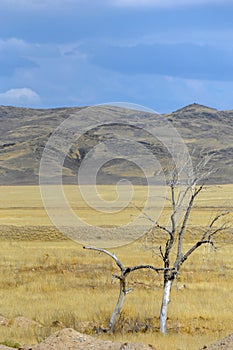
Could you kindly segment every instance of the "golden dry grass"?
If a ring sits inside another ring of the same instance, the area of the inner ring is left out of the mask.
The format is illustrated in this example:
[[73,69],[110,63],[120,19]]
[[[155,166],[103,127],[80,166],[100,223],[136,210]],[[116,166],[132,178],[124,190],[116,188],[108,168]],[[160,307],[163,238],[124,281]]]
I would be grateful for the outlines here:
[[[100,327],[106,327],[118,295],[118,281],[112,282],[112,274],[118,272],[111,259],[104,255],[84,250],[77,244],[71,241],[23,241],[6,240],[1,242],[0,277],[0,313],[11,320],[8,326],[0,326],[0,342],[9,341],[21,343],[34,343],[41,340],[60,327],[70,326],[93,334]],[[158,349],[188,349],[193,350],[222,337],[233,331],[232,326],[233,305],[231,300],[233,291],[232,240],[230,235],[225,235],[217,246],[217,250],[201,247],[184,266],[177,281],[174,282],[169,308],[168,335],[163,336],[158,333],[160,304],[162,295],[162,276],[150,271],[135,272],[129,276],[128,284],[135,290],[128,295],[118,325],[118,331],[113,337],[102,333],[99,337],[127,341],[138,341],[152,344]],[[49,225],[40,198],[38,188],[34,187],[1,187],[0,224],[22,226],[37,226]],[[229,185],[214,188],[202,195],[194,211],[193,219],[196,225],[195,232],[214,211],[224,207],[230,208],[233,186]],[[113,250],[126,266],[142,263],[162,264],[158,257],[153,257],[151,251],[145,248],[140,240],[129,245]],[[20,315],[38,321],[42,326],[28,329],[14,325],[13,319]],[[184,245],[187,249],[192,242],[192,234]],[[188,231],[192,233],[192,226]]]
[[[35,226],[33,225],[42,226],[51,225],[51,222],[44,208],[40,193],[39,186],[0,186],[0,225]],[[134,186],[134,192],[131,200],[126,208],[119,213],[111,214],[100,213],[90,208],[83,199],[78,186],[66,186],[64,188],[65,196],[71,207],[79,216],[82,219],[90,224],[97,225],[119,225],[119,222],[126,223],[133,220],[140,213],[135,206],[143,207],[147,194],[147,188],[143,186]],[[197,201],[191,216],[190,224],[206,225],[208,221],[217,211],[227,208],[231,211],[233,210],[232,200],[233,198],[233,185],[219,185],[217,186],[207,186],[198,197]],[[168,203],[161,198],[166,192],[165,188],[156,187],[155,192],[157,196],[155,203],[155,207],[150,209],[152,211],[157,210],[164,206],[161,216],[162,221],[166,220],[169,209]],[[122,203],[120,200],[117,204],[110,202],[117,199],[116,186],[98,186],[99,195],[105,200],[110,201],[109,206],[113,205],[120,208]],[[89,186],[83,186],[85,194],[89,195],[93,189]],[[129,187],[125,186],[125,194],[132,190]],[[53,191],[56,192],[56,186]],[[122,200],[124,202],[124,193]],[[92,203],[95,204],[95,198]]]
[[[111,283],[111,274],[117,271],[111,260],[103,255],[85,251],[79,246],[69,241],[61,242],[25,242],[2,242],[1,247],[1,261],[0,306],[1,314],[10,319],[20,315],[38,321],[44,327],[27,330],[20,327],[0,326],[0,342],[10,339],[20,343],[35,342],[57,329],[53,325],[57,320],[63,326],[69,326],[92,333],[95,327],[106,327],[110,315],[117,299],[118,289],[117,282]],[[217,252],[200,250],[187,264],[173,287],[169,309],[169,318],[168,322],[169,334],[163,338],[158,332],[158,319],[162,289],[162,277],[150,271],[133,273],[129,279],[129,283],[135,290],[127,296],[117,333],[113,338],[119,340],[143,341],[156,345],[158,349],[197,349],[206,343],[232,332],[232,309],[231,296],[233,291],[232,280],[233,276],[232,267],[232,244],[222,244]],[[118,248],[115,252],[126,265],[132,265],[141,261],[148,262],[153,261],[148,251],[143,250],[139,242],[123,248]]]

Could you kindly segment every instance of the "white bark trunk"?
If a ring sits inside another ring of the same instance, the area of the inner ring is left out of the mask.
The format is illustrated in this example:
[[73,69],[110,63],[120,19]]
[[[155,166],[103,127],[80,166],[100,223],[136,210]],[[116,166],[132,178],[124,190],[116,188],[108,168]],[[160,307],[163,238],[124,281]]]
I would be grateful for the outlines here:
[[169,280],[165,283],[163,297],[162,302],[160,316],[160,329],[161,333],[166,333],[167,329],[167,316],[169,299],[171,288],[172,282],[173,281]]
[[123,291],[121,287],[117,303],[113,312],[110,319],[108,327],[108,333],[112,332],[111,331],[115,332],[115,327],[117,319],[118,316],[122,308],[124,302],[125,296],[124,292]]

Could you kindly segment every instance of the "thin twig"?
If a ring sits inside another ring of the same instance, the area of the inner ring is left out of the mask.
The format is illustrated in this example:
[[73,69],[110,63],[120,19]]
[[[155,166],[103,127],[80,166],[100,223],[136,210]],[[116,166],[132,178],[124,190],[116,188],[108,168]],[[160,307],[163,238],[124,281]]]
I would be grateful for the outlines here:
[[83,249],[87,249],[101,252],[108,255],[109,256],[113,259],[122,272],[126,271],[124,266],[115,255],[115,254],[112,253],[104,249],[100,248],[93,247],[87,246],[83,246]]

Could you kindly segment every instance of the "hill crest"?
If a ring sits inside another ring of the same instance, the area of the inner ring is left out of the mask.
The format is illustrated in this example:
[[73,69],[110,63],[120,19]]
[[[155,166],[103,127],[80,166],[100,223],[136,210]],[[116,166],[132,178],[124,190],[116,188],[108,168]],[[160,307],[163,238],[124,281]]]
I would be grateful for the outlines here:
[[[46,143],[53,131],[68,117],[73,113],[79,112],[82,108],[75,107],[65,108],[36,109],[22,108],[7,106],[0,106],[0,185],[21,185],[38,184],[39,176],[39,166],[41,157]],[[233,111],[221,111],[194,103],[171,113],[164,115],[179,132],[190,150],[196,149],[197,151],[202,149],[215,154],[212,166],[218,170],[211,182],[220,183],[232,183],[233,177]],[[98,130],[94,130],[86,134],[81,140],[78,145],[74,145],[67,156],[64,166],[65,174],[64,178],[67,183],[76,183],[76,173],[82,159],[92,147],[106,139],[106,134],[110,135],[112,131],[110,127],[104,127]],[[132,173],[140,184],[141,173],[135,172],[135,169],[123,162],[117,164],[113,162],[108,163],[99,175],[99,181],[102,183],[114,182],[120,179],[120,171],[123,171],[125,177],[132,178]],[[154,149],[155,155],[162,163],[166,157],[166,151],[157,145]],[[150,149],[152,141],[145,137],[138,137],[138,142]],[[115,125],[115,133],[120,136],[120,131]],[[141,112],[146,121],[147,112]],[[128,128],[127,132],[132,133],[133,131]],[[127,118],[127,110],[124,111]],[[151,112],[147,115],[151,117]]]

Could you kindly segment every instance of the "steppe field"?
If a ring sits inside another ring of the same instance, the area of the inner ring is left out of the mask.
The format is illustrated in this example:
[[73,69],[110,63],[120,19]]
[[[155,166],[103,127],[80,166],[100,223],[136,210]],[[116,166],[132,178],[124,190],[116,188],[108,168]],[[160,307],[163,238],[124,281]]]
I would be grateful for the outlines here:
[[[81,332],[91,334],[104,339],[149,343],[159,350],[196,350],[233,332],[232,316],[233,312],[232,296],[233,292],[233,264],[232,251],[233,245],[232,226],[216,239],[216,248],[201,246],[184,265],[177,280],[173,285],[168,317],[168,335],[162,336],[159,332],[159,316],[162,294],[162,276],[148,270],[135,272],[128,277],[128,286],[134,289],[128,294],[114,335],[108,335],[102,331],[106,327],[118,297],[118,280],[112,281],[112,274],[119,272],[112,259],[103,254],[82,249],[82,245],[67,238],[54,227],[44,209],[38,186],[1,186],[0,191],[0,238],[1,242],[0,275],[0,343],[10,346],[18,347],[23,344],[34,344],[41,341],[57,330],[66,327],[71,327]],[[192,213],[185,242],[185,248],[190,247],[197,237],[202,227],[206,226],[217,213],[226,209],[230,211],[228,220],[231,224],[233,217],[233,185],[216,185],[205,188],[198,198]],[[116,214],[100,214],[86,205],[77,186],[66,186],[64,190],[73,211],[91,225],[112,227],[118,223],[126,223],[134,218],[146,200],[145,187],[136,186],[131,204],[124,210]],[[132,243],[109,250],[115,253],[125,266],[141,264],[151,264],[162,267],[161,260],[150,248],[150,243],[142,236],[135,241],[132,233]],[[117,198],[117,192],[110,186],[99,186],[99,193],[105,200],[112,201]],[[164,225],[169,214],[169,207],[166,202],[160,220]],[[156,237],[155,244],[160,245],[164,239],[163,235]],[[158,201],[150,211],[156,210],[162,205]],[[97,245],[101,246],[101,236]],[[109,243],[103,241],[103,247]]]

